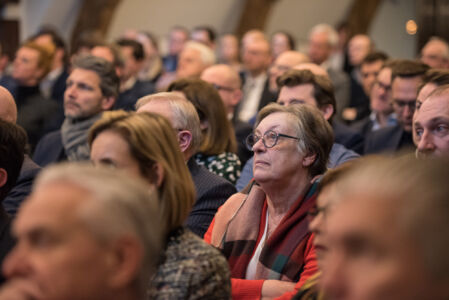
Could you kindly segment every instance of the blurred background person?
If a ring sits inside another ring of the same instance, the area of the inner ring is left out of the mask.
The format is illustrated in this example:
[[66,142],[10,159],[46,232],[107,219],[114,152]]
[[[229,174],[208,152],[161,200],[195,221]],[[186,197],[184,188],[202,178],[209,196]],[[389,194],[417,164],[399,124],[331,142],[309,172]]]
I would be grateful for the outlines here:
[[286,31],[277,31],[271,35],[271,48],[273,56],[274,60],[275,59],[282,53],[286,51],[292,51],[296,50],[296,43],[294,38],[291,34]]
[[449,68],[449,44],[443,39],[439,37],[431,37],[427,43],[426,43],[421,50],[420,60],[424,63],[428,65],[432,68],[447,69]]
[[225,34],[219,38],[217,53],[218,62],[220,63],[229,65],[239,72],[242,68],[239,55],[240,51],[240,47],[238,38],[232,34]]

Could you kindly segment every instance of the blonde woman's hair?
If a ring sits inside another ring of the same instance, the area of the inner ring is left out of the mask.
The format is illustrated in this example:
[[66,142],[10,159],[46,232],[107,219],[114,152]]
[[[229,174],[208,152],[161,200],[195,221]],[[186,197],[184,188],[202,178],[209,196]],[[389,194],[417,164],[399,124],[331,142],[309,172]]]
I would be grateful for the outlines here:
[[140,113],[119,111],[103,112],[103,117],[93,125],[90,130],[88,139],[90,147],[98,135],[105,131],[112,131],[119,134],[128,144],[131,156],[138,162],[142,176],[155,185],[158,179],[155,164],[159,164],[162,169],[163,177],[162,182],[158,188],[162,216],[166,223],[167,233],[183,225],[195,201],[195,188],[191,176],[179,147],[174,129],[166,118],[155,113],[145,112]]

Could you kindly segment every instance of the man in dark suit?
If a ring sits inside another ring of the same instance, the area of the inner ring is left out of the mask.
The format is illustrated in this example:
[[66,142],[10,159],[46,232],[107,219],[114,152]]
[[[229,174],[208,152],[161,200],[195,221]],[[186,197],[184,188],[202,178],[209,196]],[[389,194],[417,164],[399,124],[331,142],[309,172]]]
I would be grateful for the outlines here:
[[111,109],[118,94],[119,80],[111,63],[101,58],[88,55],[79,57],[73,62],[73,69],[67,81],[67,87],[64,96],[64,106],[65,120],[60,130],[52,132],[44,136],[40,141],[37,146],[33,157],[34,161],[43,167],[51,163],[67,159],[71,161],[89,160],[89,149],[87,141],[87,133],[91,125],[100,118],[103,111]]
[[[34,180],[41,168],[31,160],[27,153],[25,155],[19,176],[15,184],[10,191],[5,197],[2,202],[4,208],[8,214],[15,215],[19,207],[23,201],[31,192],[31,188]],[[0,86],[0,119],[15,124],[17,119],[17,110],[15,102],[11,94],[4,88]]]
[[412,124],[418,90],[420,84],[425,73],[430,67],[420,62],[409,60],[401,60],[394,65],[392,71],[392,88],[393,108],[397,117],[398,124],[394,126],[381,129],[371,134],[368,138],[365,144],[365,153],[394,152],[403,149],[407,149],[414,148],[412,133]]
[[232,123],[235,132],[238,149],[238,154],[241,164],[244,165],[248,159],[252,156],[252,152],[247,149],[245,143],[246,138],[252,131],[252,126],[247,122],[242,121],[238,119],[235,113],[235,108],[242,98],[241,83],[239,75],[233,68],[228,65],[221,64],[217,65],[214,65],[204,70],[201,76],[201,79],[210,83],[216,88],[226,108],[227,112],[228,118]]
[[[2,202],[14,186],[19,176],[23,161],[27,139],[25,131],[20,127],[10,122],[0,119],[0,146],[0,202]],[[0,205],[0,262],[1,264],[6,256],[13,247],[15,243],[10,233],[11,227],[11,218],[6,212],[2,205]],[[0,274],[0,284],[4,282],[5,279]]]
[[246,122],[250,121],[255,116],[259,110],[267,104],[275,101],[277,97],[276,93],[270,91],[268,74],[267,72],[272,60],[269,41],[262,37],[254,37],[256,38],[246,39],[242,49],[242,58],[244,70],[241,74],[243,95],[242,101],[236,107],[235,113],[240,120]]
[[207,230],[217,210],[230,196],[236,192],[235,187],[229,182],[221,177],[210,172],[202,166],[198,165],[193,157],[201,141],[201,134],[199,118],[194,106],[180,94],[175,92],[168,93],[160,93],[144,97],[138,100],[136,107],[138,112],[144,112],[146,111],[160,114],[167,118],[177,131],[179,145],[193,179],[197,194],[195,203],[186,222],[187,227],[202,238]]

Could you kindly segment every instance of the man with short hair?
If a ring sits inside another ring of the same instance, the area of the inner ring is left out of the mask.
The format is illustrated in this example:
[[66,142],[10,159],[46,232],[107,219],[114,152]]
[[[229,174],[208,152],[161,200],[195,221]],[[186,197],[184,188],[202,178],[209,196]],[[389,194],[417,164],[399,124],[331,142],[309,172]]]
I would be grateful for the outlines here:
[[205,44],[205,45],[214,50],[215,48],[215,44],[216,34],[214,29],[209,26],[205,26],[204,25],[200,26],[197,26],[192,30],[191,35],[191,40]]
[[243,72],[241,72],[243,96],[242,100],[236,109],[237,117],[242,121],[247,122],[254,118],[258,111],[267,104],[275,101],[277,95],[269,90],[269,81],[267,72],[272,60],[270,46],[269,42],[263,37],[259,35],[258,31],[254,31],[254,33],[248,34],[250,33],[245,34],[246,40],[243,41],[242,46],[242,52]]
[[57,162],[68,159],[70,161],[89,160],[89,149],[87,141],[87,134],[91,125],[101,117],[103,111],[110,110],[113,106],[118,93],[119,81],[113,66],[107,61],[101,58],[89,55],[76,58],[73,64],[73,69],[67,81],[67,87],[64,96],[64,107],[65,119],[61,129],[50,133],[43,137],[37,146],[33,157],[34,161],[43,167],[51,163]]
[[378,130],[369,135],[365,143],[365,153],[368,154],[383,152],[392,152],[409,149],[414,147],[412,135],[412,124],[416,101],[418,88],[422,81],[422,78],[428,69],[428,66],[420,62],[409,60],[400,60],[393,66],[392,73],[392,90],[393,108],[396,115],[398,124]]
[[199,118],[194,106],[180,92],[169,92],[165,93],[159,93],[144,97],[138,100],[136,107],[138,113],[147,111],[159,114],[167,118],[177,132],[180,149],[183,154],[193,180],[196,191],[196,201],[188,218],[186,224],[193,232],[202,237],[207,230],[217,210],[230,196],[236,192],[235,188],[231,183],[219,176],[210,172],[202,166],[198,165],[193,157],[197,150],[201,142],[201,132]]
[[157,196],[142,179],[128,177],[123,174],[104,169],[95,168],[90,165],[63,164],[45,169],[38,178],[32,194],[20,211],[13,225],[13,232],[19,243],[8,256],[3,266],[3,272],[10,280],[0,288],[0,299],[33,299],[138,300],[146,299],[146,288],[156,268],[161,251],[163,229],[159,217],[160,213]]
[[122,109],[128,111],[134,110],[135,104],[139,98],[155,92],[155,86],[149,81],[142,81],[137,78],[138,74],[142,67],[145,57],[144,49],[141,43],[130,39],[121,39],[117,41],[117,45],[119,46],[124,63],[119,75],[120,79],[120,92],[113,109]]
[[360,132],[365,138],[373,132],[388,126],[393,126],[397,124],[396,116],[394,113],[392,105],[391,79],[392,75],[392,68],[395,62],[396,61],[390,61],[383,65],[377,75],[370,94],[370,108],[371,112],[370,115],[352,124],[350,126]]
[[[20,172],[24,159],[26,143],[27,143],[25,131],[20,127],[14,124],[1,119],[0,120],[0,199],[0,203],[3,204],[3,202],[15,185],[20,173]],[[10,233],[11,227],[11,218],[7,213],[2,205],[0,205],[0,264],[3,262],[7,254],[13,247],[15,242]],[[0,284],[3,284],[6,279],[0,274]],[[2,298],[6,300],[11,298]]]
[[333,207],[326,217],[326,239],[327,251],[320,284],[327,299],[401,300],[420,299],[445,300],[449,298],[449,258],[447,251],[449,244],[449,207],[447,202],[449,198],[449,186],[446,181],[449,176],[449,162],[445,160],[417,160],[411,156],[399,158],[377,157],[356,165],[338,184],[338,192],[333,194]]
[[426,99],[414,116],[413,127],[414,139],[417,149],[416,153],[418,157],[438,156],[449,157],[449,84],[445,84],[435,89]]
[[168,41],[168,54],[163,57],[163,65],[166,72],[175,72],[177,68],[178,60],[179,55],[183,49],[185,44],[189,39],[189,31],[184,27],[177,25],[170,30]]
[[49,71],[52,63],[52,53],[45,47],[32,42],[26,42],[17,50],[13,65],[13,70],[11,76],[3,77],[0,84],[9,90],[13,96],[16,102],[18,111],[17,123],[26,130],[31,148],[33,150],[41,137],[50,131],[54,130],[60,126],[60,122],[54,121],[62,119],[58,115],[58,103],[45,97],[41,94],[39,84]]
[[[29,156],[28,153],[24,153],[23,163],[21,165],[20,173],[14,185],[7,195],[3,199],[2,204],[7,213],[13,216],[16,214],[21,204],[30,193],[33,181],[41,169]],[[15,124],[17,119],[17,108],[14,99],[7,89],[0,87],[0,120],[2,120]],[[5,153],[5,157],[9,159],[13,159],[12,157],[8,157]]]
[[355,119],[359,120],[369,115],[370,111],[370,103],[369,99],[377,76],[388,56],[384,53],[379,51],[368,53],[363,60],[360,65],[361,84],[363,89],[364,94],[360,93],[360,97],[352,99],[352,106],[344,111],[344,115],[345,119],[350,121]]
[[178,67],[176,73],[176,78],[199,78],[204,70],[208,67],[214,64],[216,60],[214,52],[207,46],[201,43],[193,41],[188,41],[179,56]]
[[244,165],[247,160],[252,156],[252,152],[247,149],[245,145],[245,139],[252,131],[252,127],[249,123],[239,120],[234,112],[236,107],[240,101],[242,96],[241,85],[239,74],[229,65],[220,64],[218,65],[214,65],[204,70],[201,76],[201,79],[212,84],[217,90],[226,108],[227,112],[228,118],[232,123],[235,132],[238,150],[238,154],[241,164]]
[[[329,78],[322,76],[316,76],[309,70],[290,70],[283,75],[277,80],[280,87],[280,91],[277,103],[287,106],[292,105],[311,105],[317,107],[322,113],[325,119],[330,121],[334,113],[335,107],[335,101],[332,84]],[[333,168],[349,160],[359,157],[359,155],[343,146],[336,141],[333,145],[329,157],[328,167]],[[236,186],[238,190],[242,190],[253,177],[253,157],[245,165]]]
[[449,44],[443,39],[439,37],[431,37],[427,43],[424,46],[421,51],[421,56],[420,58],[422,62],[428,65],[432,68],[449,69]]
[[309,31],[308,46],[308,55],[312,63],[316,64],[324,68],[327,72],[335,88],[336,108],[336,117],[341,119],[343,111],[349,104],[350,98],[350,79],[344,72],[331,68],[331,57],[335,50],[338,44],[338,34],[332,26],[323,23],[315,26]]

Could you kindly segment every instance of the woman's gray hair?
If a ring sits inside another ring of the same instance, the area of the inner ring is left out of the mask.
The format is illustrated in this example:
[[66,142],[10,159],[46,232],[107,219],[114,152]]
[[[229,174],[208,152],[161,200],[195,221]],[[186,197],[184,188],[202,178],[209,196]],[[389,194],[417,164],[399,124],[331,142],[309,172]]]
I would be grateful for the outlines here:
[[298,138],[299,138],[298,145],[299,150],[304,154],[315,154],[316,156],[315,160],[309,168],[309,172],[311,177],[322,174],[327,170],[327,165],[334,138],[332,129],[328,122],[324,119],[323,114],[316,108],[310,105],[297,105],[283,106],[276,103],[271,103],[263,108],[258,114],[255,127],[257,127],[261,121],[269,115],[275,113],[286,113],[290,115],[292,120],[291,125],[294,129]]
[[82,206],[79,213],[81,219],[92,232],[99,242],[110,242],[124,235],[132,235],[141,243],[143,250],[143,259],[137,280],[140,288],[140,292],[144,292],[155,269],[161,251],[163,227],[160,218],[157,195],[144,181],[138,178],[131,178],[118,170],[111,171],[110,169],[94,167],[89,164],[62,163],[44,169],[35,181],[33,188],[35,190],[52,183],[64,183],[75,186],[87,191],[93,199]]

